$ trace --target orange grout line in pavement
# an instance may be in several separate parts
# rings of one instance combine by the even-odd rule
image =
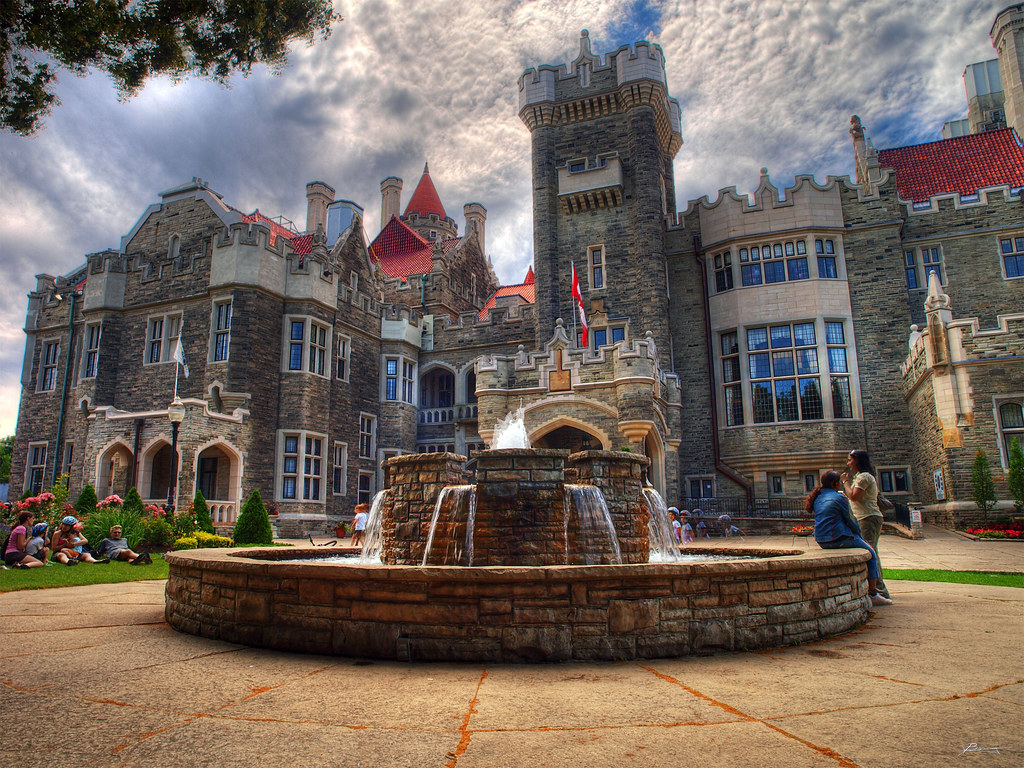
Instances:
[[[905,684],[914,685],[916,686],[927,687],[925,683],[919,683],[908,681],[901,680],[880,675],[869,675],[873,678],[883,680]]]
[[[472,715],[476,713],[480,690],[488,674],[486,665],[482,671],[479,681],[471,701],[460,728],[460,740],[454,752],[447,753],[446,757],[450,758],[449,762],[445,764],[445,768],[455,768],[459,759],[466,751],[470,743],[472,733],[469,729],[469,723]]]
[[[745,721],[759,723],[770,729],[775,731],[802,744],[824,756],[834,760],[843,768],[858,768],[857,764],[830,748],[817,745],[785,730],[773,724],[743,712],[725,703],[708,696],[684,684],[680,681],[655,669],[639,664],[637,666],[650,672],[660,679],[680,687],[698,698],[731,714],[735,714]]]

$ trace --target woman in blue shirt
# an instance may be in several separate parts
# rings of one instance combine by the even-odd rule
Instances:
[[[829,470],[822,475],[819,486],[810,493],[805,503],[805,511],[809,514],[814,513],[814,535],[818,545],[825,549],[848,548],[861,548],[866,550],[872,555],[868,565],[868,581],[869,593],[873,605],[887,605],[893,602],[877,592],[877,585],[880,575],[877,553],[862,537],[860,526],[851,513],[848,499],[838,492],[841,477],[837,472]]]

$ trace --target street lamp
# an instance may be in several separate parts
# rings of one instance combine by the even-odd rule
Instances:
[[[170,476],[167,503],[167,516],[173,515],[175,502],[175,493],[178,477],[177,444],[179,428],[185,414],[186,408],[180,399],[176,395],[167,410],[168,415],[172,428],[171,461]]]

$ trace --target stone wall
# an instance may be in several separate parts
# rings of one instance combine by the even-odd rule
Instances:
[[[291,558],[324,556],[323,550],[251,550],[244,553],[209,549],[167,554],[170,568],[164,617],[177,630],[218,640],[291,651],[413,661],[542,662],[670,657],[778,647],[808,642],[847,632],[863,623],[869,615],[865,578],[867,554],[861,550],[837,550],[790,554],[756,560],[693,564],[530,568],[362,567],[323,563],[290,563]]]
[[[601,490],[615,529],[623,563],[647,563],[649,556],[649,538],[648,523],[650,512],[642,497],[643,474],[650,465],[650,458],[619,451],[585,451],[568,456],[568,462],[576,477],[573,482],[595,486]]]

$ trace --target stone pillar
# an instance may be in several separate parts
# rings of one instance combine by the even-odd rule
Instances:
[[[650,464],[650,460],[643,455],[618,451],[585,451],[569,455],[568,462],[571,468],[575,468],[579,483],[595,485],[601,490],[612,518],[618,540],[623,564],[647,563],[649,557],[648,508],[642,497],[642,485],[643,473]]]
[[[568,451],[545,449],[504,449],[481,451],[477,456],[477,492],[473,565],[566,565],[565,529],[564,464]]]
[[[1018,4],[1007,7],[997,15],[990,32],[992,43],[998,53],[999,65],[1005,100],[1004,108],[1007,125],[1016,129],[1019,135],[1024,135],[1024,4]]]
[[[383,521],[383,538],[382,561],[390,565],[421,565],[424,549],[436,500],[444,487],[463,483],[464,456],[449,453],[406,454],[384,460],[385,484],[390,490],[382,511]]]
[[[385,228],[393,216],[399,217],[401,213],[401,194],[403,186],[403,182],[401,178],[391,176],[385,179],[381,183],[381,193],[382,197],[381,214],[381,231]]]
[[[307,200],[307,208],[306,233],[314,233],[319,228],[326,230],[327,218],[327,208],[334,199],[335,190],[324,182],[314,181],[307,184],[306,188]]]

